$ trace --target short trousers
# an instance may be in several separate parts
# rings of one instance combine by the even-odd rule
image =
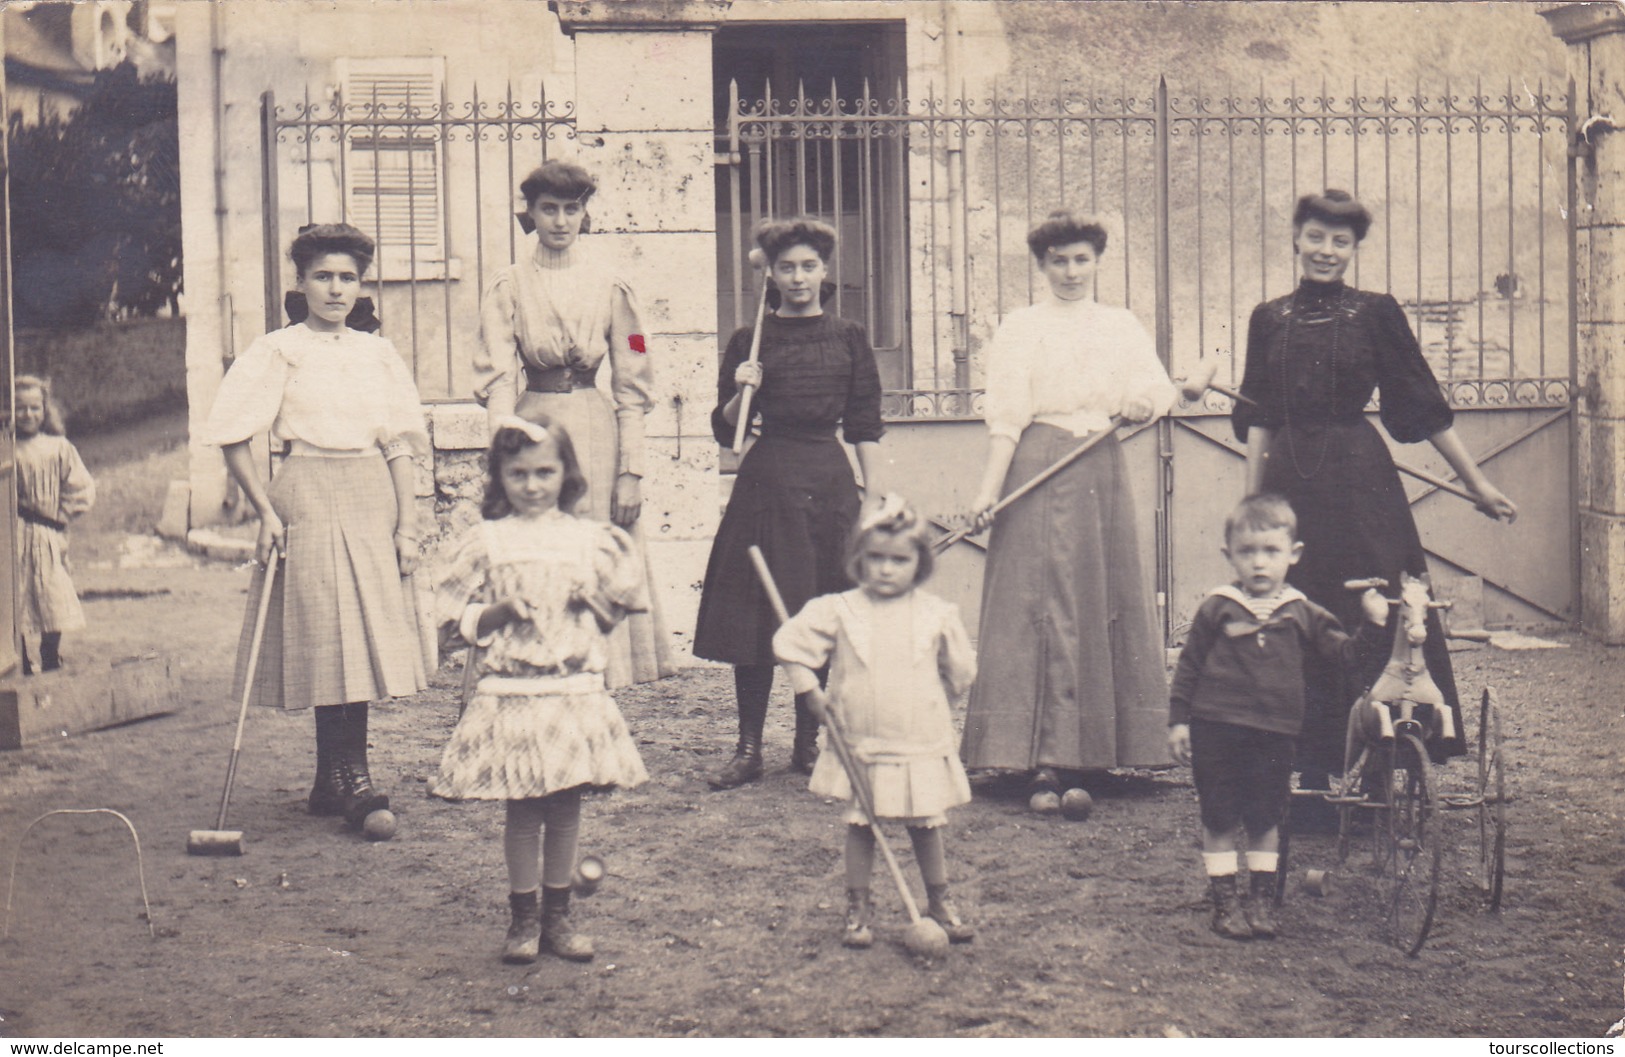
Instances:
[[[1190,724],[1193,775],[1198,795],[1203,826],[1212,833],[1228,833],[1242,825],[1250,835],[1259,836],[1283,821],[1289,800],[1292,766],[1296,751],[1296,739],[1288,735],[1193,717]]]

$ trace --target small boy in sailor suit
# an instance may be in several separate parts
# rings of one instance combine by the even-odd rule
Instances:
[[[1279,855],[1279,825],[1290,799],[1290,781],[1297,739],[1304,725],[1303,659],[1309,650],[1354,670],[1382,646],[1380,630],[1390,614],[1386,599],[1372,588],[1361,598],[1366,623],[1351,637],[1334,615],[1285,582],[1288,570],[1302,555],[1295,514],[1284,497],[1257,494],[1244,500],[1226,519],[1224,553],[1236,574],[1235,582],[1213,589],[1199,608],[1179,661],[1170,693],[1169,746],[1175,761],[1192,766],[1203,827],[1203,855],[1214,905],[1212,928],[1227,939],[1270,938],[1277,932],[1271,913]],[[1238,902],[1236,876],[1244,847],[1249,876],[1248,899]]]

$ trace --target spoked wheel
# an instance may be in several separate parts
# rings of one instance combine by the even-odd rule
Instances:
[[[1378,827],[1380,864],[1379,883],[1387,915],[1390,940],[1412,958],[1419,952],[1432,926],[1436,908],[1443,850],[1440,813],[1430,778],[1427,753],[1417,737],[1409,733],[1396,735],[1391,745],[1391,769],[1385,795],[1387,804]]]
[[[1492,690],[1487,686],[1482,694],[1478,733],[1478,826],[1480,841],[1479,885],[1486,897],[1490,911],[1498,911],[1501,905],[1505,866],[1506,815],[1505,757],[1498,712]]]

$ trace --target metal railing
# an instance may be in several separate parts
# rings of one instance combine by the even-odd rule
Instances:
[[[1172,92],[1160,81],[1144,96],[1122,91],[943,100],[930,91],[920,100],[841,99],[837,94],[742,102],[735,87],[718,148],[730,171],[718,228],[737,250],[719,262],[720,329],[744,321],[748,224],[768,213],[808,212],[834,222],[845,237],[832,269],[840,291],[834,310],[869,325],[888,385],[887,414],[906,418],[975,417],[981,351],[1004,314],[1043,295],[1044,282],[1025,246],[1025,233],[1052,209],[1067,205],[1100,215],[1111,237],[1097,277],[1098,298],[1134,309],[1155,330],[1161,354],[1177,375],[1205,354],[1231,358],[1221,376],[1239,381],[1249,315],[1254,304],[1290,291],[1296,280],[1289,219],[1299,194],[1337,185],[1361,198],[1377,218],[1348,277],[1354,285],[1389,291],[1402,303],[1446,394],[1455,406],[1566,406],[1572,389],[1571,205],[1565,173],[1573,91],[1445,86],[1432,96],[1419,85],[1305,93]],[[1228,401],[1214,397],[1191,413],[1225,411]]]
[[[402,102],[348,101],[339,96],[279,106],[269,92],[262,97],[267,327],[282,325],[282,290],[291,276],[283,234],[303,223],[343,220],[363,228],[376,239],[378,252],[370,278],[384,332],[409,361],[422,396],[429,401],[467,399],[471,389],[472,344],[477,338],[479,298],[497,269],[517,259],[520,235],[514,219],[518,183],[529,170],[547,159],[549,143],[574,137],[573,103],[551,100],[543,87],[532,97],[517,98],[510,86],[501,96],[488,100],[475,89],[467,101],[451,102],[442,87],[437,98]]]

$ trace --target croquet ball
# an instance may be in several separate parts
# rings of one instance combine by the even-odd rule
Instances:
[[[1052,790],[1041,790],[1032,794],[1029,800],[1029,807],[1032,812],[1039,814],[1053,814],[1059,811],[1061,807],[1061,801],[1059,795]]]
[[[913,954],[922,958],[940,958],[946,955],[949,949],[949,937],[941,925],[932,918],[922,918],[905,929],[904,945]]]
[[[1093,803],[1091,795],[1085,789],[1075,788],[1066,791],[1060,800],[1059,809],[1062,815],[1066,818],[1073,821],[1082,821],[1088,818],[1092,811]]]
[[[595,855],[587,855],[582,858],[578,864],[573,881],[573,886],[576,896],[589,896],[595,892],[604,878],[606,871],[603,861]]]
[[[395,815],[387,809],[380,809],[369,813],[364,820],[362,832],[365,838],[371,841],[385,841],[391,839],[397,831],[397,820]]]

